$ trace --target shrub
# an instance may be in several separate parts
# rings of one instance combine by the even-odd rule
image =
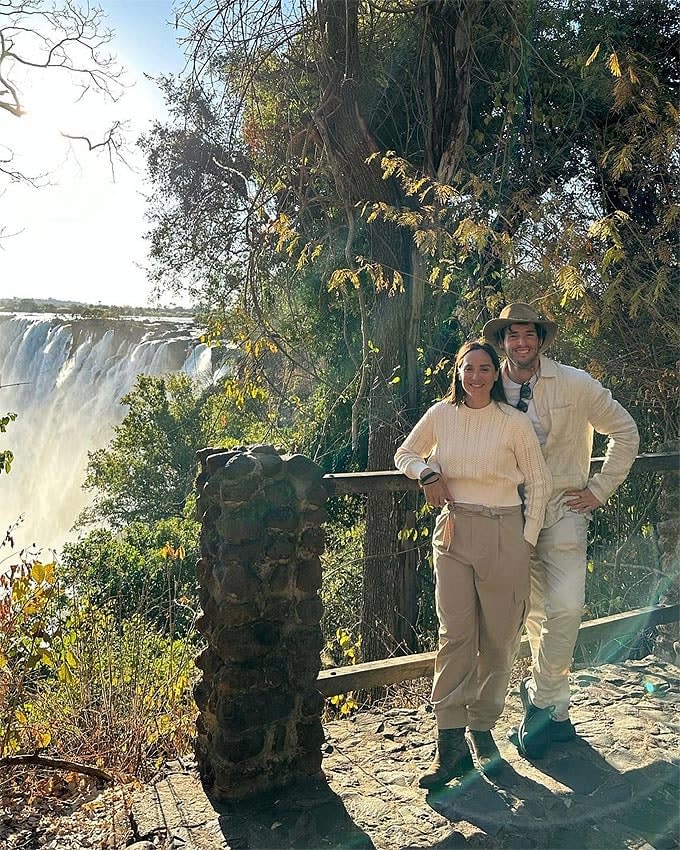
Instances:
[[[190,750],[196,712],[191,690],[198,674],[194,661],[197,648],[197,633],[188,627],[181,639],[166,628],[151,625],[142,610],[118,619],[119,600],[97,600],[65,593],[60,582],[58,564],[19,560],[0,579],[0,757],[17,753],[45,751],[146,778],[163,760]],[[172,626],[173,615],[166,621]]]

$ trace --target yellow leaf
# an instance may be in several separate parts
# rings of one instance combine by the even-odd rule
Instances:
[[[585,64],[586,68],[593,63],[596,58],[599,52],[600,48],[600,43],[598,43],[587,60]]]
[[[45,649],[40,649],[40,661],[47,666],[52,667],[54,664],[54,660],[51,653]]]
[[[18,722],[23,725],[28,724],[28,719],[25,713],[20,709],[15,710],[15,717]]]
[[[44,565],[40,562],[37,561],[32,564],[31,569],[31,577],[36,583],[40,583],[44,580],[45,574],[45,569]]]
[[[38,733],[35,740],[35,745],[37,749],[43,749],[49,746],[52,740],[51,735],[47,730]]]
[[[617,54],[614,50],[609,57],[607,64],[609,69],[613,76],[617,77],[621,77],[621,70]]]

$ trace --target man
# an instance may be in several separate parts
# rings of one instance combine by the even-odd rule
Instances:
[[[557,334],[557,324],[542,317],[528,304],[514,303],[505,307],[498,318],[485,323],[482,335],[503,354],[502,377],[508,402],[526,413],[531,419],[553,478],[553,492],[547,507],[545,523],[532,556],[530,610],[526,624],[532,655],[532,674],[519,685],[525,714],[517,733],[520,752],[529,758],[543,757],[552,742],[574,739],[575,731],[569,717],[570,691],[568,677],[584,605],[587,556],[587,530],[592,511],[604,504],[627,476],[639,446],[638,430],[631,416],[598,381],[584,371],[555,362],[543,355]],[[590,463],[594,430],[609,437],[603,470],[589,478]]]

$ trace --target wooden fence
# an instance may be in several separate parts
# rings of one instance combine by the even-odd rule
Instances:
[[[435,651],[385,659],[351,666],[321,671],[317,680],[318,689],[326,697],[351,691],[392,684],[433,675]],[[680,619],[680,605],[672,605],[647,607],[582,623],[579,633],[578,644],[591,643],[598,640],[627,639],[652,626],[676,622]],[[418,482],[409,479],[397,471],[332,474],[324,476],[324,482],[331,495],[359,494],[373,492],[404,492],[418,489]],[[680,469],[680,452],[641,454],[634,462],[632,472],[672,472]],[[519,657],[528,657],[530,652],[526,636],[520,644]],[[594,458],[591,462],[591,472],[600,471],[604,458]]]

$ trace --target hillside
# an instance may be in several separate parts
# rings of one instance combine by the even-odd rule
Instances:
[[[22,298],[10,298],[0,299],[0,311],[5,312],[40,313],[67,313],[85,317],[102,318],[113,318],[132,315],[141,316],[160,316],[193,317],[194,313],[191,309],[176,306],[152,307],[142,307],[129,305],[123,306],[106,305],[99,303],[95,305],[74,301],[56,299]]]

